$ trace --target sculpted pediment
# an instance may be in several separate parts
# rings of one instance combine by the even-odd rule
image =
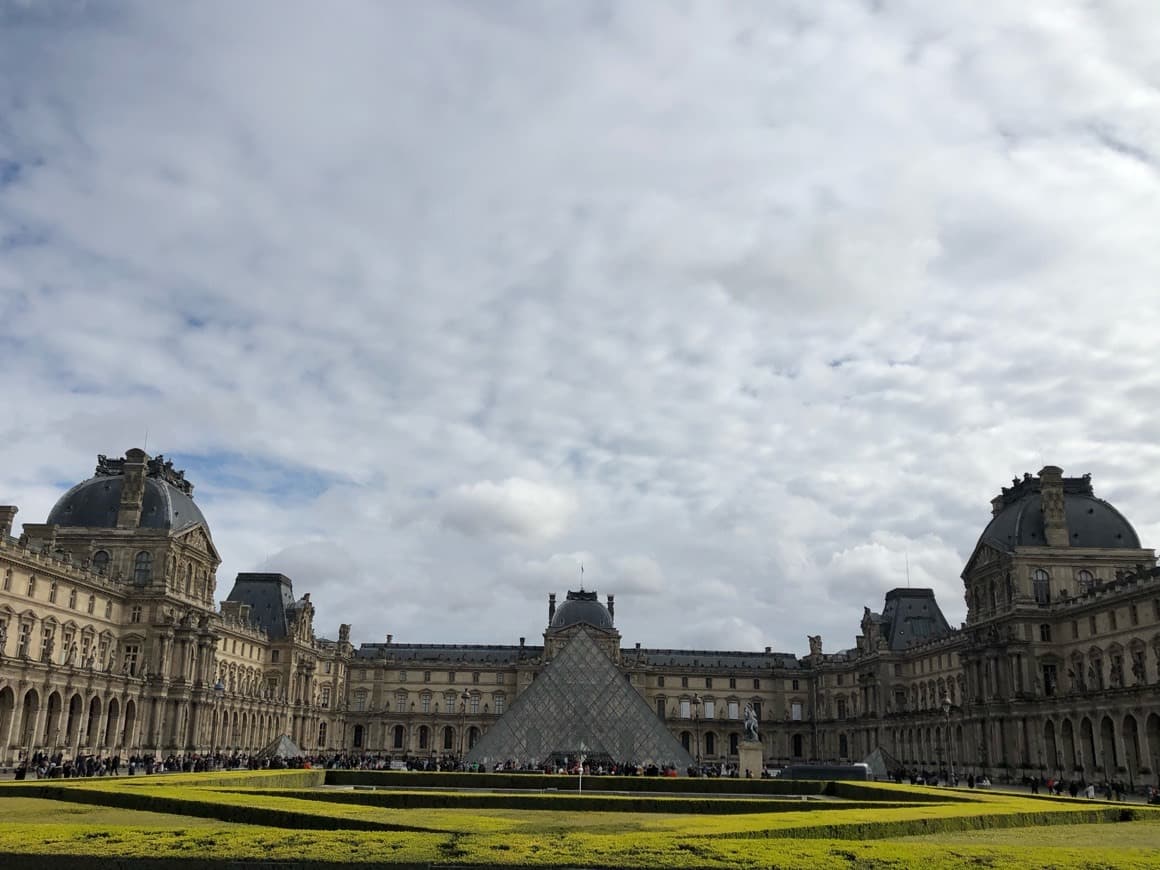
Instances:
[[[179,540],[184,544],[201,553],[207,554],[213,558],[218,560],[218,554],[212,542],[202,526],[199,525],[194,527],[183,535]]]

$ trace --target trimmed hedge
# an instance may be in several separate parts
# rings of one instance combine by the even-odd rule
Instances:
[[[278,791],[269,793],[297,799],[398,809],[486,809],[681,814],[742,814],[872,809],[908,806],[902,801],[880,802],[871,801],[825,802],[779,799],[668,797],[598,794],[551,793],[475,792],[409,791],[392,789],[375,791]]]

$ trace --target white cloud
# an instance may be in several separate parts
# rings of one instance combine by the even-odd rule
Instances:
[[[143,443],[187,465],[223,556],[222,596],[235,572],[282,565],[318,606],[319,627],[353,621],[354,638],[510,642],[543,629],[546,593],[576,587],[582,560],[587,587],[623,596],[616,618],[628,644],[805,649],[805,634],[823,633],[830,650],[851,645],[862,609],[906,577],[934,588],[952,624],[964,615],[958,574],[989,514],[989,500],[1010,476],[1051,462],[1084,473],[1156,544],[1159,454],[1148,415],[1156,397],[1160,198],[1160,25],[1151,3],[1062,1],[1041,12],[1022,3],[633,4],[509,5],[222,3],[37,4],[0,6],[0,345],[7,367],[0,500],[21,505],[20,521],[42,521],[56,495],[91,472],[95,456]]]
[[[484,536],[496,534],[545,539],[557,537],[566,529],[577,508],[576,500],[571,494],[551,485],[518,478],[509,478],[501,482],[485,481],[460,485],[443,500],[443,524],[468,536]]]

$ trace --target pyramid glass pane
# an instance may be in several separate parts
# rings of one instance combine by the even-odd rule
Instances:
[[[536,766],[554,758],[586,756],[590,759],[642,764],[671,765],[682,771],[693,763],[690,756],[587,632],[581,629],[574,638],[545,668],[467,755],[466,762],[490,764],[507,761]]]

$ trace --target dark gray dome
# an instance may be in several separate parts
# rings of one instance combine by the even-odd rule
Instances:
[[[87,528],[115,528],[125,477],[120,472],[122,460],[110,460],[100,457],[97,475],[73,487],[60,498],[49,513],[47,524]],[[200,523],[209,534],[209,524],[191,496],[192,486],[161,457],[149,461],[148,472],[145,478],[139,527],[178,531]]]
[[[1109,503],[1087,492],[1070,491],[1064,488],[1064,509],[1070,546],[1092,548],[1116,548],[1139,549],[1140,543],[1137,533],[1125,517]],[[1018,546],[1046,546],[1041,492],[1029,489],[1026,494],[999,510],[983,532],[980,541],[990,541],[1008,550]]]
[[[608,609],[598,601],[596,592],[578,592],[568,591],[565,602],[556,610],[551,622],[550,628],[556,630],[583,623],[604,630],[613,630],[613,619]]]

